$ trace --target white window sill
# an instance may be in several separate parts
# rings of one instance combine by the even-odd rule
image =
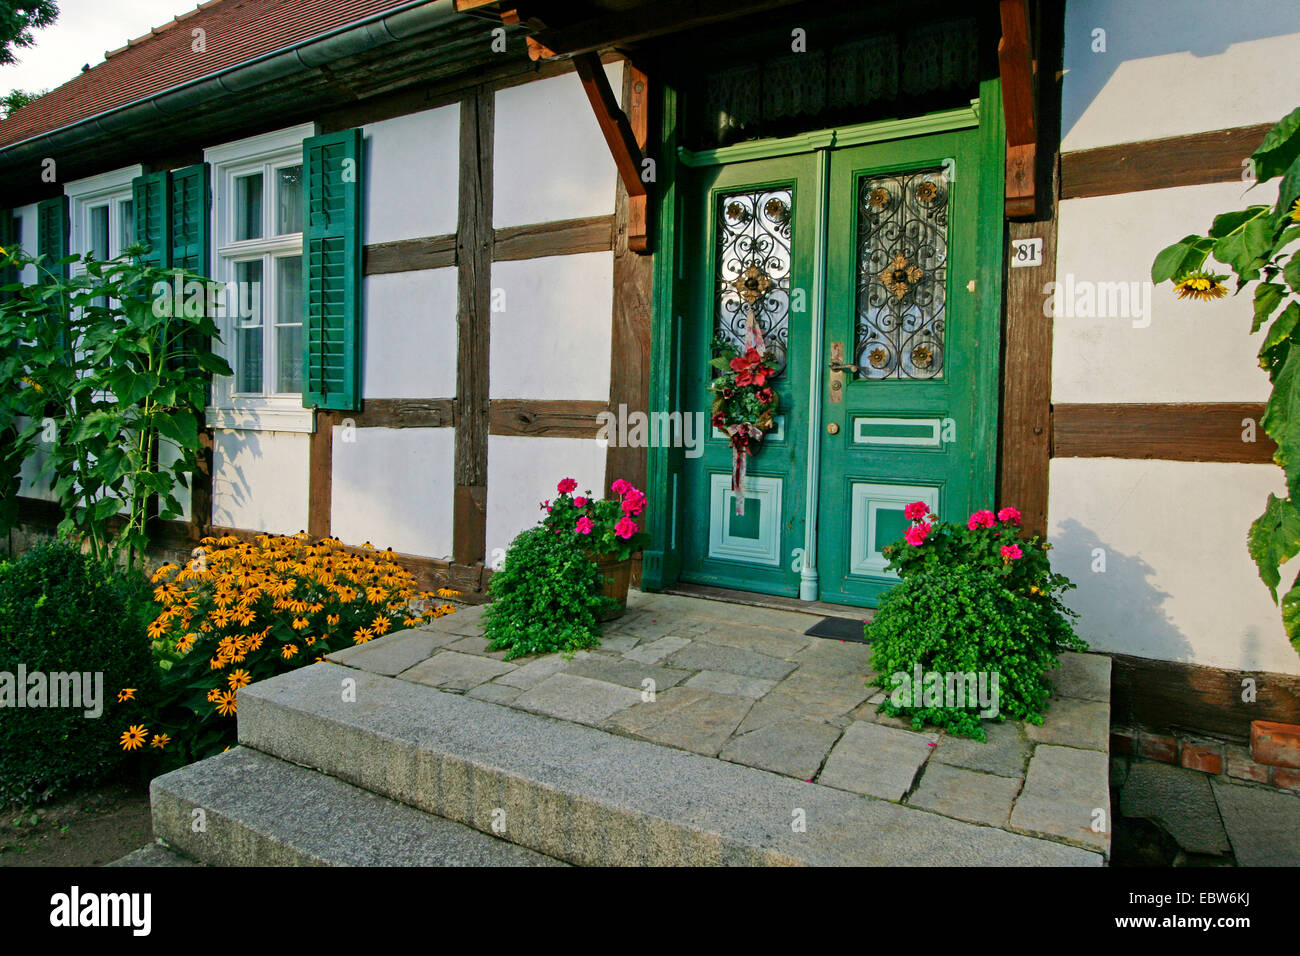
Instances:
[[[305,408],[300,405],[262,403],[236,407],[208,407],[205,411],[207,427],[231,430],[271,431],[310,433],[315,431],[313,409]]]

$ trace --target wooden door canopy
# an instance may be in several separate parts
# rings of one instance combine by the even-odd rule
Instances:
[[[1036,215],[1038,203],[1036,184],[1038,179],[1036,101],[1036,65],[1033,52],[1028,0],[999,0],[1002,33],[998,50],[1007,144],[1006,159],[1005,211],[1007,218],[1030,218]]]

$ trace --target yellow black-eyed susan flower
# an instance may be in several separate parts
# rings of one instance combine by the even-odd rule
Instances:
[[[149,734],[146,727],[139,725],[132,725],[120,736],[120,744],[123,750],[134,750],[142,747]]]

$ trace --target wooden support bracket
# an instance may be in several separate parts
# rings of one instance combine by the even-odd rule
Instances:
[[[650,251],[648,236],[648,200],[646,186],[641,176],[644,159],[643,151],[648,135],[648,84],[645,74],[628,63],[625,68],[634,71],[629,113],[625,113],[618,103],[598,55],[594,53],[581,53],[572,58],[595,115],[599,126],[612,155],[629,202],[628,245],[634,252],[643,253]]]
[[[998,50],[1007,143],[1006,168],[1005,214],[1009,218],[1033,217],[1037,209],[1037,136],[1035,74],[1027,0],[999,0],[1002,32]]]

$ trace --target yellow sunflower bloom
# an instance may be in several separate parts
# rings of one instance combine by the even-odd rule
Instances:
[[[1222,281],[1227,276],[1212,275],[1203,271],[1197,271],[1186,275],[1175,283],[1175,292],[1179,299],[1190,298],[1200,301],[1208,301],[1218,299],[1227,295],[1227,289],[1223,286]]]

